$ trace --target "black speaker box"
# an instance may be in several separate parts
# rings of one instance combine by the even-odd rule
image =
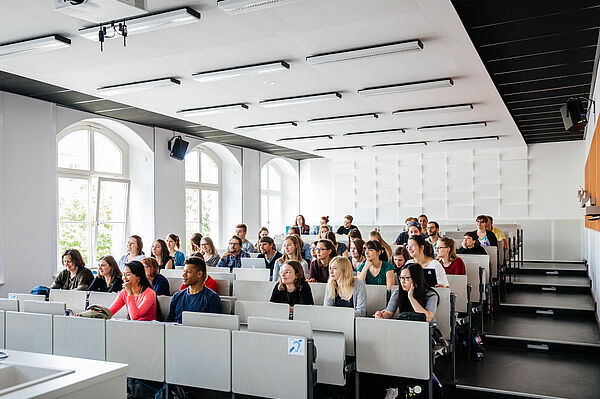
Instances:
[[[567,102],[560,110],[564,125],[566,130],[570,132],[578,132],[583,130],[587,124],[587,120],[582,100],[578,98],[570,98]]]
[[[177,136],[170,140],[169,142],[170,156],[174,158],[179,160],[183,160],[186,154],[189,143],[185,141],[179,136]]]

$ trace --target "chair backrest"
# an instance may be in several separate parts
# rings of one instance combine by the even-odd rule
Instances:
[[[34,313],[48,314],[55,315],[64,315],[67,308],[65,302],[41,301],[35,301],[25,300],[23,303],[23,312]]]
[[[315,305],[323,305],[324,303],[325,292],[327,283],[313,282],[309,283],[313,297],[313,301]]]
[[[450,288],[435,288],[435,290],[438,294],[439,298],[438,304],[436,312],[436,323],[438,327],[442,334],[442,338],[450,340],[451,336],[451,312],[450,295],[451,291]]]
[[[106,332],[104,319],[88,318],[54,315],[53,336],[53,354],[58,355],[97,360],[106,361]]]
[[[480,294],[479,289],[480,281],[479,272],[480,266],[481,261],[461,257],[465,265],[465,270],[467,278],[467,283],[472,287],[471,294],[471,301],[475,303],[476,302],[480,302]],[[484,270],[481,283],[486,284],[488,277],[487,272],[485,267]]]
[[[241,267],[244,268],[266,268],[266,263],[264,258],[250,257],[248,258],[241,258]]]
[[[49,296],[49,301],[58,302],[62,302],[66,303],[67,308],[72,310],[74,314],[83,312],[86,308],[87,296],[87,291],[69,290],[51,289]]]
[[[235,314],[239,316],[240,323],[247,324],[248,318],[252,316],[276,318],[287,320],[289,319],[289,306],[285,304],[265,302],[245,301],[236,301],[235,308]]]
[[[467,288],[467,275],[453,275],[447,274],[447,276],[450,287],[451,292],[456,295],[456,302],[455,304],[457,312],[467,312],[468,301]]]
[[[491,269],[490,256],[486,254],[487,255],[480,255],[462,254],[459,255],[465,264],[465,266],[467,261],[471,263],[476,262],[479,266],[484,268],[485,272],[485,277],[484,284],[491,282]],[[468,283],[471,284],[471,282]]]
[[[494,280],[498,278],[498,248],[495,246],[482,246],[485,250],[489,257],[489,262],[491,274],[491,276]]]
[[[366,284],[367,302],[367,317],[373,316],[376,311],[382,310],[386,307],[387,303],[387,289],[385,285],[380,285]]]
[[[170,308],[170,303],[172,298],[171,296],[167,296],[159,295],[161,296],[157,296],[158,305],[163,319],[166,318],[169,312]]]
[[[258,332],[274,334],[278,334],[303,337],[312,338],[313,334],[311,323],[310,321],[292,320],[288,320],[263,317],[257,317],[248,317],[248,331],[253,332]]]
[[[118,293],[92,292],[90,292],[88,300],[89,305],[100,305],[109,308],[112,304],[118,297]],[[128,314],[127,307],[123,306],[116,314],[112,315],[113,318],[118,318],[127,319]]]
[[[182,270],[176,269],[161,269],[160,272],[160,274],[166,277],[182,278]]]
[[[5,348],[9,349],[39,353],[52,354],[53,347],[53,315],[46,314],[6,311],[5,314]]]
[[[221,314],[229,315],[231,314],[233,309],[233,305],[232,300],[223,298],[221,298]]]
[[[463,241],[464,237],[464,232],[454,231],[444,231],[443,236],[453,239],[457,248],[460,248],[461,242]]]
[[[236,277],[236,280],[257,281],[269,281],[270,277],[270,270],[266,268],[237,268],[233,271]],[[242,258],[245,259],[251,259],[249,258]]]
[[[476,224],[472,224],[472,223],[470,224],[459,224],[458,229],[459,227],[459,231],[463,232],[468,231],[475,231],[477,228]]]
[[[301,238],[304,243],[308,243],[310,244],[313,242],[318,240],[318,235],[301,235]]]
[[[221,267],[213,267],[207,266],[207,274],[211,275],[213,273],[226,273],[230,274],[229,268]]]
[[[258,255],[261,253],[249,253],[251,259],[252,258],[258,258]]]
[[[266,281],[253,281],[235,280],[233,283],[233,294],[238,300],[267,302],[270,300],[273,289],[277,283]]]
[[[21,294],[23,293],[9,293],[8,295],[8,299],[15,299],[17,300],[19,305],[19,309],[22,310],[23,308],[23,301],[27,300],[31,300],[46,301],[46,299],[45,295]]]
[[[180,275],[180,277],[169,277],[165,276],[167,279],[169,283],[169,289],[170,295],[172,295],[179,291],[181,286],[183,283],[183,279]]]
[[[305,305],[294,305],[294,320],[305,320],[311,322],[313,330],[326,331],[341,332],[345,335],[346,349],[346,355],[354,356],[354,322],[355,320],[353,308],[327,306]]]
[[[19,301],[16,299],[0,298],[0,310],[7,311],[19,311]]]
[[[217,293],[221,296],[229,296],[232,292],[232,281],[228,280],[220,279],[215,279],[215,280],[217,284]]]
[[[200,327],[216,329],[239,330],[240,320],[238,315],[230,315],[184,311],[182,314],[182,324],[186,326],[195,327]]]

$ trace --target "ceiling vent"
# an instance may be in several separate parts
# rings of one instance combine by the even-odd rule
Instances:
[[[100,23],[127,18],[138,15],[147,13],[147,0],[54,0],[54,7],[55,11],[68,16],[96,23]]]

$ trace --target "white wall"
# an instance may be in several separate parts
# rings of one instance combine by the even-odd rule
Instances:
[[[280,232],[270,232],[271,236],[279,234],[285,233],[285,226],[292,225],[300,209],[299,182],[300,165],[298,161],[289,160],[265,153],[261,153],[260,162],[261,172],[267,164],[273,163],[282,172],[281,189],[281,200],[282,224]],[[263,220],[264,215],[261,214],[261,220]]]
[[[252,239],[260,227],[260,152],[252,149],[243,148],[242,151],[242,168],[243,184],[242,207],[242,221],[239,223],[246,223],[248,230],[248,238]],[[230,226],[223,226],[225,233],[225,237],[232,236],[235,232],[235,225]]]

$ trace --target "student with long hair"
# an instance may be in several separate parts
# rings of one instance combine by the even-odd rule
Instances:
[[[152,288],[146,276],[143,265],[139,260],[126,263],[123,274],[123,289],[110,307],[109,309],[113,315],[120,310],[125,305],[131,320],[151,321],[156,319],[157,305],[156,293]]]
[[[301,264],[297,261],[293,260],[289,260],[284,263],[280,270],[279,277],[271,295],[270,302],[279,303],[287,303],[290,307],[290,313],[293,312],[293,307],[297,304],[310,305],[314,305],[314,302],[310,286],[306,280]]]
[[[345,257],[337,256],[330,261],[329,268],[329,279],[325,291],[324,306],[350,307],[354,308],[356,317],[362,317],[366,315],[366,288],[363,281],[353,276],[353,269],[349,259]]]
[[[268,228],[263,226],[263,227],[260,228],[257,234],[257,242],[256,247],[258,247],[258,243],[259,243],[261,238],[264,237],[269,236],[269,232]]]
[[[86,291],[94,279],[93,274],[89,269],[85,267],[85,263],[81,254],[77,249],[67,249],[62,256],[62,263],[65,268],[58,274],[50,288],[55,289],[73,290]]]
[[[356,239],[361,239],[362,241],[362,236],[359,230],[357,229],[353,229],[349,231],[348,236],[348,243],[347,245],[349,249],[350,247],[350,246],[353,240]]]
[[[185,257],[184,253],[180,251],[181,245],[180,239],[178,235],[174,234],[170,234],[167,236],[166,243],[168,248],[169,254],[174,260],[174,266],[184,266]]]
[[[394,284],[394,268],[392,264],[388,262],[388,258],[386,253],[379,241],[372,240],[365,243],[365,255],[366,261],[360,265],[357,270],[358,274],[358,278],[367,284],[384,285],[386,286],[389,292]]]
[[[88,291],[108,292],[111,293],[121,291],[123,285],[122,274],[118,267],[117,263],[113,256],[109,255],[99,258],[98,265],[98,274],[94,279],[88,288]]]
[[[329,263],[337,254],[333,244],[330,240],[322,239],[317,241],[315,250],[316,254],[316,258],[311,263],[309,267],[309,282],[318,282],[327,283],[329,276]]]
[[[165,241],[161,239],[157,239],[152,246],[152,253],[151,257],[155,259],[159,265],[159,269],[174,269],[174,258],[171,257],[169,253],[168,247]]]
[[[298,237],[302,250],[302,257],[307,263],[311,262],[311,261],[313,257],[311,251],[311,245],[303,241],[300,234],[299,228],[295,226],[291,226],[288,230],[288,235],[295,235]]]
[[[387,319],[392,318],[397,309],[400,313],[407,312],[414,312],[424,314],[428,323],[435,323],[435,315],[439,300],[438,294],[426,284],[424,277],[424,272],[420,265],[413,263],[409,263],[402,268],[400,274],[400,286],[393,292],[386,309],[375,312],[375,318],[382,318]]]
[[[202,254],[204,260],[207,267],[215,267],[219,264],[220,257],[214,244],[210,237],[202,237],[200,245],[201,249],[200,253]]]
[[[422,236],[418,235],[410,238],[407,245],[408,251],[414,262],[420,265],[424,269],[435,269],[437,284],[438,287],[450,287],[443,267],[440,262],[434,259],[435,254],[432,245]]]
[[[284,240],[282,247],[282,257],[276,260],[273,269],[272,280],[276,281],[278,279],[281,268],[287,261],[295,260],[301,264],[305,277],[308,273],[308,264],[302,257],[301,245],[301,241],[297,235],[288,235]]]
[[[201,241],[203,237],[201,233],[193,233],[190,239],[190,242],[191,252],[201,252],[202,250],[201,245]]]
[[[160,273],[160,270],[156,259],[152,258],[145,258],[140,261],[144,266],[145,274],[152,288],[156,293],[157,296],[161,295],[166,296],[170,295],[170,287],[168,279]]]
[[[437,246],[437,250],[438,260],[444,268],[446,274],[457,275],[465,275],[465,265],[461,258],[457,256],[455,247],[455,243],[453,239],[447,237],[443,237],[438,239],[439,242]]]
[[[329,216],[322,216],[320,220],[318,225],[314,226],[312,231],[312,235],[316,235],[319,234],[320,231],[323,226],[326,226],[330,229],[327,231],[331,231],[331,227],[328,225],[329,221]]]
[[[326,234],[331,231],[331,227],[327,225],[322,225],[324,226],[320,226],[318,233],[318,238],[320,239],[324,239],[326,238]]]
[[[461,248],[457,249],[457,254],[461,254],[486,255],[487,253],[481,245],[476,232],[472,231],[470,232],[465,232],[464,237]]]
[[[126,246],[127,246],[127,253],[119,259],[118,264],[119,270],[123,271],[125,264],[134,260],[140,260],[145,257],[143,250],[143,243],[141,237],[137,235],[131,235],[128,239]]]
[[[359,266],[361,264],[365,262],[364,247],[365,242],[361,239],[358,238],[351,241],[350,246],[350,258],[352,266],[355,271]]]
[[[411,261],[411,258],[405,245],[401,245],[396,247],[394,251],[393,258],[394,271],[396,276],[396,284],[399,284],[399,278],[400,272],[403,266]]]
[[[379,242],[384,249],[386,253],[387,257],[387,259],[392,259],[392,249],[390,245],[384,240],[379,231],[375,230],[374,230],[369,233],[369,240],[374,240]]]
[[[336,238],[336,234],[332,232],[328,232],[325,236],[324,238],[329,240],[333,243],[336,250],[337,255],[347,257],[348,255],[348,249],[345,243],[337,242]]]
[[[300,231],[300,234],[306,234],[304,235],[310,234],[310,226],[306,224],[304,216],[300,214],[296,216],[293,226],[298,227]]]

